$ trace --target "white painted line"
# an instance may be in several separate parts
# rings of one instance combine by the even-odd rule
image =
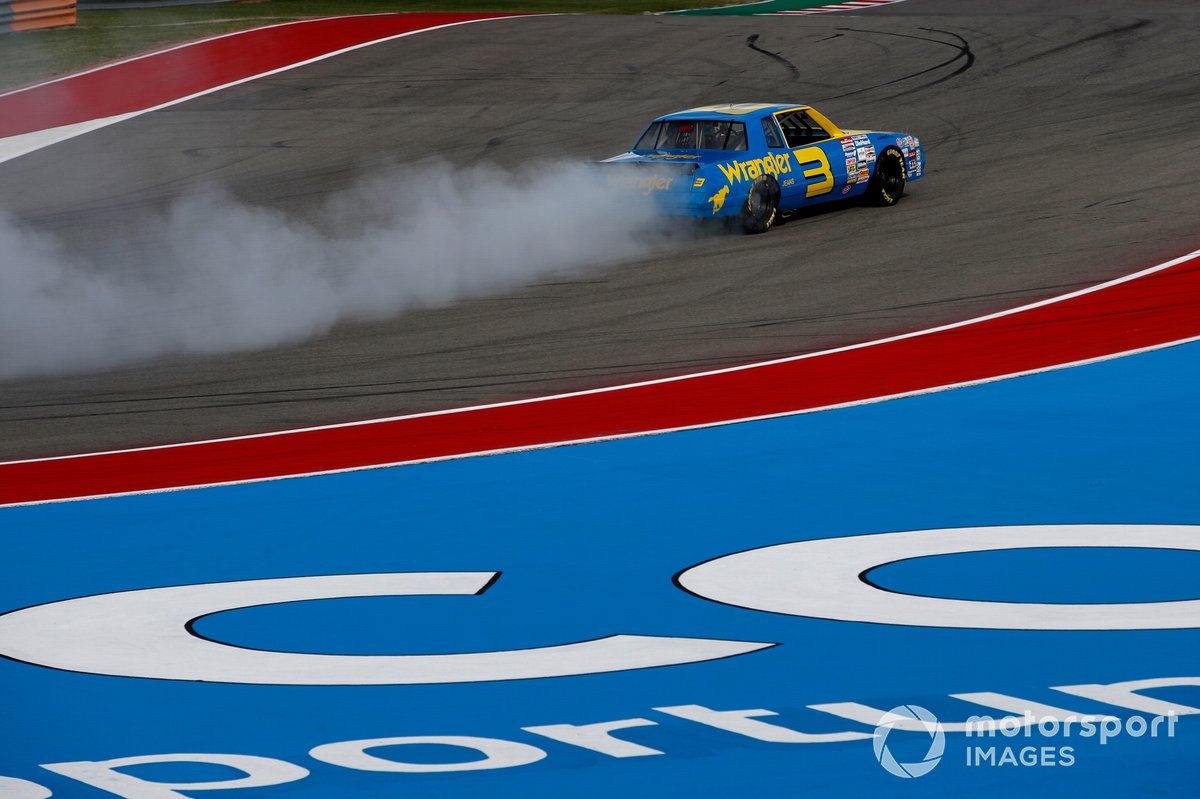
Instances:
[[[0,163],[82,134],[144,114],[160,110],[245,83],[274,75],[367,47],[422,33],[480,22],[490,22],[550,15],[531,15],[483,18],[443,24],[397,34],[354,45],[203,90],[153,106],[124,114],[92,120],[43,131],[0,139]],[[221,38],[298,23],[284,23],[214,37],[134,57],[8,93],[13,94],[115,66]],[[36,139],[36,134],[59,130],[63,135]],[[68,132],[66,128],[88,127]],[[304,22],[314,22],[322,20],[307,20]],[[31,142],[41,142],[32,147]]]
[[[135,116],[143,112],[130,113],[91,120],[8,137],[0,138],[0,163],[4,162],[69,139],[116,123]]]
[[[213,41],[276,28],[346,18],[344,15],[309,19],[296,20],[251,28],[212,36],[167,47],[128,57],[26,86],[0,93],[1,98],[108,69],[133,62]],[[382,12],[375,14],[353,15],[354,16],[382,16],[390,12]]]
[[[1071,292],[1002,311],[940,326],[816,352],[674,376],[532,398],[350,422],[314,426],[278,431],[151,446],[2,462],[0,466],[48,461],[54,461],[142,451],[159,450],[296,434],[307,432],[378,424],[411,419],[472,412],[488,409],[548,402],[572,397],[599,394],[736,372],[831,355],[929,335],[982,323],[1065,301],[1148,276],[1193,259],[1200,257],[1199,249],[1187,254],[1125,276]],[[1111,358],[1178,344],[1193,340],[1186,339],[1148,348],[1119,353]],[[1107,359],[1109,355],[1100,358],[1063,365],[1077,365]],[[975,383],[963,383],[937,387],[934,391]],[[1018,376],[1043,370],[1001,376],[1006,377]],[[877,400],[894,398],[889,396]]]
[[[808,15],[866,9],[899,2],[904,0],[847,0],[841,3],[818,6],[806,9],[783,10],[768,13],[775,15]],[[756,3],[747,5],[758,5]]]
[[[1200,341],[1200,335],[1169,342],[1041,368],[1003,374],[977,380],[946,384],[912,391],[793,411],[730,419],[707,423],[577,439],[569,439],[538,444],[459,453],[452,455],[247,479],[61,498],[1,504],[0,508],[32,506],[89,500],[261,483],[297,478],[315,477],[394,467],[456,460],[636,438],[726,426],[849,408],[969,387],[1109,361]],[[8,463],[25,463],[40,460],[54,460],[85,456],[65,456]],[[188,445],[184,444],[142,448],[153,449]],[[370,423],[362,422],[348,425],[329,425],[333,427]]]

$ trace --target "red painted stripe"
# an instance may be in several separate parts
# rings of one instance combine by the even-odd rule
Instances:
[[[14,503],[152,490],[347,469],[685,427],[799,411],[921,391],[1088,360],[1200,336],[1200,255],[1199,251],[1165,268],[1057,301],[922,334],[741,369],[528,402],[273,435],[95,455],[0,464],[0,503]]]
[[[145,109],[356,45],[441,25],[511,16],[500,14],[418,13],[341,17],[300,22],[257,29],[203,41],[56,80],[0,96],[0,138]]]

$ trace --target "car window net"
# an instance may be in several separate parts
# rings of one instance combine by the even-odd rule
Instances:
[[[789,147],[796,147],[830,138],[828,133],[822,128],[803,111],[796,111],[781,116],[779,120],[784,136]]]

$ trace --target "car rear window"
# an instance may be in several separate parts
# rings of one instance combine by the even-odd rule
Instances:
[[[672,120],[653,123],[635,145],[635,150],[694,150],[699,149],[744,151],[748,149],[745,126],[742,122],[718,120]]]

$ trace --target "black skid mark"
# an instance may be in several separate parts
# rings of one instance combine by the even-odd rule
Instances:
[[[783,65],[788,70],[791,75],[793,80],[798,80],[800,76],[799,70],[793,63],[780,55],[761,48],[756,44],[761,35],[756,33],[748,36],[746,40],[747,47]]]
[[[919,40],[949,47],[956,51],[955,55],[946,60],[912,73],[887,81],[821,99],[828,100],[841,98],[904,82],[941,69],[962,60],[961,64],[951,73],[919,85],[891,95],[892,98],[921,91],[951,79],[967,71],[975,64],[976,58],[968,41],[960,35],[954,32],[931,28],[919,28],[925,32],[942,34],[952,37],[957,42],[952,42],[942,39],[895,32],[866,30],[849,28],[840,28],[839,30],[851,33],[883,35]]]

